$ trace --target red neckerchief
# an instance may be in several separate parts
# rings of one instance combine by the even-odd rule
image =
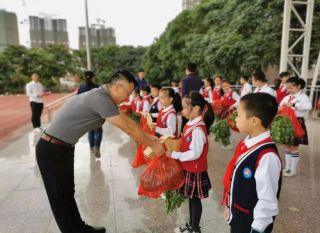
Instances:
[[[221,202],[222,205],[225,204],[227,205],[228,200],[227,196],[228,197],[227,193],[229,192],[231,183],[231,178],[233,174],[236,164],[240,156],[244,153],[264,143],[271,142],[273,142],[272,141],[271,137],[269,137],[265,139],[261,141],[260,141],[249,148],[245,145],[244,140],[240,143],[239,144],[236,149],[233,157],[230,161],[227,167],[223,180],[224,187],[223,196]]]
[[[289,96],[288,104],[290,102],[292,102],[290,101],[295,99],[295,97],[296,96],[293,95]]]

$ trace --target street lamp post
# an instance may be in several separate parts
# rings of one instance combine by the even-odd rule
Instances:
[[[89,26],[88,19],[88,13],[87,0],[85,0],[85,8],[86,24],[86,46],[87,62],[87,69],[90,70],[91,70],[92,66],[91,65],[91,60],[90,45],[90,41],[89,28],[88,24]]]

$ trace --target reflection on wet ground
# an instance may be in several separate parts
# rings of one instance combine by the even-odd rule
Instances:
[[[106,124],[104,128],[104,136],[101,148],[102,156],[101,160],[96,161],[90,155],[86,136],[82,137],[76,146],[75,167],[76,199],[83,219],[90,224],[94,225],[105,226],[110,233],[162,233],[173,232],[174,227],[186,223],[188,211],[186,202],[177,212],[166,215],[164,201],[160,199],[153,200],[141,197],[137,195],[139,176],[143,168],[133,169],[130,165],[137,145],[118,129]],[[7,233],[55,233],[60,231],[53,218],[35,159],[34,152],[34,141],[37,137],[31,132],[0,150],[0,233]],[[320,167],[320,121],[311,119],[308,122],[310,146],[300,148],[302,156],[298,176],[284,179],[280,201],[280,213],[276,220],[274,232],[283,233],[303,233],[318,232],[320,228],[320,212],[317,207],[320,202],[320,186],[319,182],[320,170],[316,168]],[[221,180],[227,164],[234,150],[221,150],[219,145],[210,138],[209,169],[209,174],[213,184],[213,189],[210,193],[210,197],[203,201],[203,213],[201,223],[203,233],[222,233],[229,232],[229,228],[223,220],[223,208],[219,205],[222,189]],[[278,148],[283,154],[283,147]],[[238,134],[237,139],[242,137]]]

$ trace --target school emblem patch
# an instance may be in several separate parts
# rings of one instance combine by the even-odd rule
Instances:
[[[191,140],[192,139],[188,136],[186,139],[187,142],[189,143]]]
[[[245,167],[247,168],[244,168],[243,173],[244,178],[249,179],[252,177],[252,172],[249,168]]]

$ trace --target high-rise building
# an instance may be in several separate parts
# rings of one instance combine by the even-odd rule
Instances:
[[[198,4],[199,4],[201,0],[183,0],[182,5],[182,9],[185,10],[189,10],[193,8]]]
[[[113,28],[109,27],[110,28],[105,28],[105,26],[101,25],[100,24],[97,28],[93,26],[89,28],[90,42],[90,48],[97,48],[102,47],[109,44],[115,44],[116,42],[115,31]],[[86,34],[85,27],[79,27],[79,49],[85,49],[86,47]]]
[[[11,45],[19,45],[19,39],[18,28],[17,17],[15,13],[11,12],[7,12],[6,10],[0,9],[0,52],[4,50],[7,47]]]
[[[32,48],[43,48],[50,44],[59,44],[64,46],[68,48],[69,46],[69,42],[67,28],[67,21],[64,19],[53,19],[49,16],[41,17],[33,16],[29,16],[30,30],[30,42]]]

